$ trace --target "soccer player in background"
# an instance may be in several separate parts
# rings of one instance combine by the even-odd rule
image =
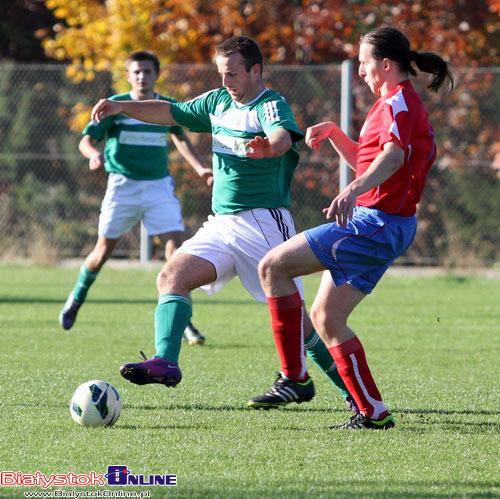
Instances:
[[[89,170],[94,171],[104,168],[109,173],[106,192],[103,200],[99,219],[97,243],[82,265],[76,283],[59,315],[59,322],[64,329],[69,329],[74,325],[78,311],[84,302],[88,291],[103,265],[112,254],[122,235],[130,230],[138,221],[142,220],[149,236],[158,236],[165,248],[165,257],[168,261],[182,242],[183,224],[180,203],[175,194],[173,179],[168,170],[167,134],[170,133],[176,148],[201,177],[206,177],[210,186],[212,181],[212,168],[205,168],[181,126],[158,126],[121,115],[109,117],[99,123],[92,121],[85,127],[79,146],[80,151],[89,161]],[[160,73],[160,64],[156,55],[148,51],[138,51],[131,54],[125,62],[126,76],[131,86],[130,92],[109,97],[114,101],[140,101],[154,99],[159,101],[174,102],[172,98],[163,96],[155,92],[155,85]],[[191,344],[203,343],[206,339],[189,321],[186,325],[183,338]],[[104,153],[98,148],[97,143],[106,138]]]
[[[182,334],[191,314],[190,291],[197,288],[208,294],[214,294],[237,275],[250,294],[259,301],[266,302],[257,271],[258,263],[268,250],[295,234],[293,220],[287,208],[290,203],[290,184],[299,159],[296,143],[303,138],[290,107],[282,95],[265,87],[262,77],[263,59],[261,49],[253,39],[241,36],[230,38],[216,48],[216,64],[223,86],[184,103],[171,103],[163,101],[145,101],[141,102],[102,100],[92,110],[92,119],[102,123],[112,115],[121,114],[163,125],[183,125],[195,132],[212,133],[214,177],[212,207],[214,213],[191,239],[186,241],[160,271],[157,281],[159,299],[155,314],[155,356],[142,362],[122,365],[120,371],[125,378],[136,384],[161,383],[167,386],[176,386],[183,376],[178,365]],[[309,354],[337,386],[352,408],[352,403],[334,363],[304,312],[302,284],[297,280],[299,290],[297,318],[300,327],[284,335],[276,326],[274,336],[281,363],[281,371],[272,388],[262,396],[251,399],[247,404],[254,408],[273,408],[293,402],[299,403],[311,400],[315,393],[314,385],[307,371],[304,352],[304,335]],[[246,157],[253,145],[266,142],[269,158]]]
[[[394,27],[382,27],[362,36],[359,50],[359,75],[379,98],[369,112],[360,133],[359,142],[352,140],[330,121],[307,128],[306,143],[316,151],[326,138],[356,173],[355,179],[323,210],[327,219],[334,218],[334,222],[322,225],[299,234],[270,251],[260,263],[259,270],[262,285],[267,297],[273,324],[278,320],[285,335],[299,327],[300,294],[293,279],[298,276],[324,270],[319,289],[311,309],[311,319],[337,365],[338,370],[360,410],[347,423],[331,428],[348,429],[386,429],[394,426],[394,420],[385,405],[369,369],[362,344],[347,324],[350,314],[366,295],[372,291],[390,264],[410,247],[416,232],[416,206],[420,199],[428,171],[437,156],[433,130],[428,120],[428,113],[408,77],[416,74],[413,64],[421,71],[433,74],[428,88],[436,92],[447,79],[453,88],[453,76],[447,63],[439,55],[411,51],[408,39]],[[259,155],[267,156],[272,153],[263,146]],[[293,306],[297,314],[292,315]]]

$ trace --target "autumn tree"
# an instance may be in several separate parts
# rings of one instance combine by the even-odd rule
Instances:
[[[147,48],[157,52],[164,63],[179,62],[207,62],[211,60],[214,46],[229,36],[244,34],[256,38],[261,45],[268,61],[272,63],[325,63],[338,62],[355,55],[357,42],[360,35],[381,24],[391,24],[403,30],[418,49],[433,50],[448,57],[454,65],[492,65],[500,63],[500,24],[498,0],[481,0],[473,3],[466,0],[361,0],[346,2],[342,0],[277,0],[271,2],[263,0],[150,0],[146,2],[137,0],[45,0],[47,6],[61,22],[55,25],[53,36],[43,40],[47,54],[59,60],[70,60],[72,64],[69,75],[77,81],[93,78],[95,71],[109,70],[116,74],[121,74],[121,63],[129,52],[138,48]]]

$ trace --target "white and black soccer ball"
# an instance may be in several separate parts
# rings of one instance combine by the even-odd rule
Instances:
[[[110,383],[100,380],[90,380],[80,385],[75,391],[70,402],[70,414],[75,421],[82,426],[112,426],[118,419],[120,415],[122,406],[121,397],[119,393]]]

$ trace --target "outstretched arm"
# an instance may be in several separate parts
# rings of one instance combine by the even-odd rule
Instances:
[[[251,149],[246,154],[247,157],[255,159],[261,159],[267,157],[279,157],[286,153],[292,146],[292,138],[290,133],[287,129],[279,128],[269,137],[262,137],[258,136],[247,143],[247,147]]]
[[[192,144],[187,135],[184,133],[180,135],[171,134],[172,139],[176,147],[180,153],[198,174],[201,177],[206,178],[207,185],[211,186],[213,182],[213,173],[212,168],[208,168],[203,165]]]
[[[178,124],[173,118],[171,112],[169,102],[160,100],[131,101],[118,101],[105,99],[101,99],[92,109],[91,117],[92,121],[100,122],[105,118],[111,115],[122,114],[146,122],[161,125],[174,125]]]
[[[307,128],[305,141],[308,146],[314,150],[319,150],[322,141],[328,139],[339,155],[344,159],[351,169],[355,170],[356,160],[356,156],[359,144],[355,141],[351,139],[333,122],[324,122]]]

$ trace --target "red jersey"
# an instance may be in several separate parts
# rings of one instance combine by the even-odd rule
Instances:
[[[415,91],[410,81],[406,80],[397,85],[396,89],[379,98],[368,114],[360,133],[359,146],[356,159],[356,176],[362,175],[381,152],[385,143],[394,140],[398,141],[405,153],[403,165],[388,179],[380,185],[358,196],[356,205],[375,208],[387,213],[403,216],[412,216],[416,211],[416,206],[420,199],[425,183],[428,171],[436,157],[436,149],[434,139],[434,132],[428,120],[428,114],[419,95]]]

